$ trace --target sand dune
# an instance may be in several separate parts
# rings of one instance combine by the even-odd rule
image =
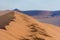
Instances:
[[[10,12],[9,12],[6,14],[0,16],[0,23],[1,21],[0,26],[0,40],[60,40],[60,34],[59,36],[60,32],[60,28],[51,24],[48,24],[39,22],[31,17],[29,16],[16,11],[12,11]]]

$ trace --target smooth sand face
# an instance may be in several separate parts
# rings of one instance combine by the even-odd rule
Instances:
[[[5,27],[5,30],[4,29],[0,29],[0,38],[1,40],[60,40],[60,35],[59,34],[60,34],[60,28],[51,24],[41,23],[41,22],[36,21],[35,19],[33,19],[32,17],[26,15],[18,12],[14,11],[4,15],[2,15],[3,19],[1,19],[2,20],[1,22],[2,22],[2,24],[0,24],[0,25],[5,25],[3,27]],[[5,17],[5,18],[4,18]],[[3,20],[4,19],[4,20]]]

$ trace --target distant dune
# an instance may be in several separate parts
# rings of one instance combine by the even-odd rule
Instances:
[[[0,40],[60,40],[60,27],[58,27],[54,25],[41,22],[40,22],[29,16],[20,12],[14,11],[10,11],[6,13],[5,13],[2,15],[0,15],[0,23],[1,21],[0,26]]]

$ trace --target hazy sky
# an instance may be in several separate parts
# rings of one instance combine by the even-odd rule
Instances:
[[[10,9],[14,9],[17,8],[21,10],[60,10],[60,0],[0,0],[0,10]]]

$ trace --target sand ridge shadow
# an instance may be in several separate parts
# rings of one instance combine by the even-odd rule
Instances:
[[[5,15],[0,16],[0,29],[5,29],[5,27],[7,24],[8,26],[10,22],[14,20],[12,19],[16,18],[14,16],[14,12],[8,12],[10,13],[6,13]]]

